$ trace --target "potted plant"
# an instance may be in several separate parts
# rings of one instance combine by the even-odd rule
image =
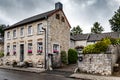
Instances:
[[[37,53],[40,54],[42,53],[42,50],[38,50]]]
[[[59,53],[59,51],[57,50],[53,50],[53,53]]]
[[[16,51],[13,51],[13,55],[16,55]]]
[[[32,50],[28,50],[28,54],[32,54]]]

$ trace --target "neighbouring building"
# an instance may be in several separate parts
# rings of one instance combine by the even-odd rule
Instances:
[[[4,50],[4,38],[0,36],[0,52],[3,52]]]
[[[13,61],[22,62],[26,61],[33,62],[35,66],[36,65],[40,62],[44,64],[45,65],[47,65],[51,63],[56,66],[59,66],[60,58],[60,53],[62,50],[67,51],[68,51],[70,43],[70,25],[63,11],[63,5],[59,2],[55,4],[55,9],[44,13],[40,14],[34,16],[23,20],[17,23],[12,25],[12,26],[6,28],[5,30],[5,34],[4,41],[5,41],[4,45],[5,63],[12,63]],[[49,56],[50,54],[51,56],[52,59],[49,59]]]
[[[102,39],[106,37],[116,38],[120,38],[120,33],[118,32],[111,32],[107,33],[95,34],[81,34],[75,35],[70,37],[70,47],[73,48],[77,47],[78,46],[84,46],[84,47],[90,44],[92,44],[96,43],[96,42],[101,40]]]

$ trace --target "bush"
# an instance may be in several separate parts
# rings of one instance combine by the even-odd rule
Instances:
[[[95,46],[96,45],[92,44],[87,46],[83,49],[83,53],[95,53]]]
[[[17,62],[15,60],[12,64],[13,67],[17,67]]]
[[[4,56],[4,52],[0,52],[0,57],[3,57]]]
[[[77,51],[74,49],[69,49],[68,52],[68,60],[69,64],[73,64],[77,62],[78,56]]]
[[[67,64],[67,56],[65,51],[61,51],[61,61],[63,64]]]
[[[108,46],[109,44],[110,46],[110,41],[108,40],[102,40],[104,41],[100,41],[94,44],[86,46],[83,50],[83,53],[90,53],[88,54],[95,53],[93,54],[98,53],[105,52],[107,50]]]

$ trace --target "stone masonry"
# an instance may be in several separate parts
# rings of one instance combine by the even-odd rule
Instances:
[[[82,61],[78,63],[78,68],[79,66],[80,71],[89,73],[94,74],[107,75],[111,75],[112,73],[112,69],[111,65],[112,67],[111,61],[112,63],[111,59],[111,55],[113,54],[106,54],[100,53],[102,54],[87,54],[83,55],[83,61]]]

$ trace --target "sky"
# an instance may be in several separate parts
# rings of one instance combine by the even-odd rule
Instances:
[[[73,27],[79,25],[82,29],[84,34],[85,33],[89,33],[91,32],[91,28],[95,22],[99,22],[104,29],[104,32],[110,32],[111,30],[109,22],[109,18],[110,20],[114,14],[114,12],[118,9],[120,4],[120,0],[0,0],[0,24],[2,24],[11,25],[24,19],[41,13],[49,11],[55,9],[55,3],[57,2],[61,2],[63,5],[63,9],[66,16],[72,28]]]

